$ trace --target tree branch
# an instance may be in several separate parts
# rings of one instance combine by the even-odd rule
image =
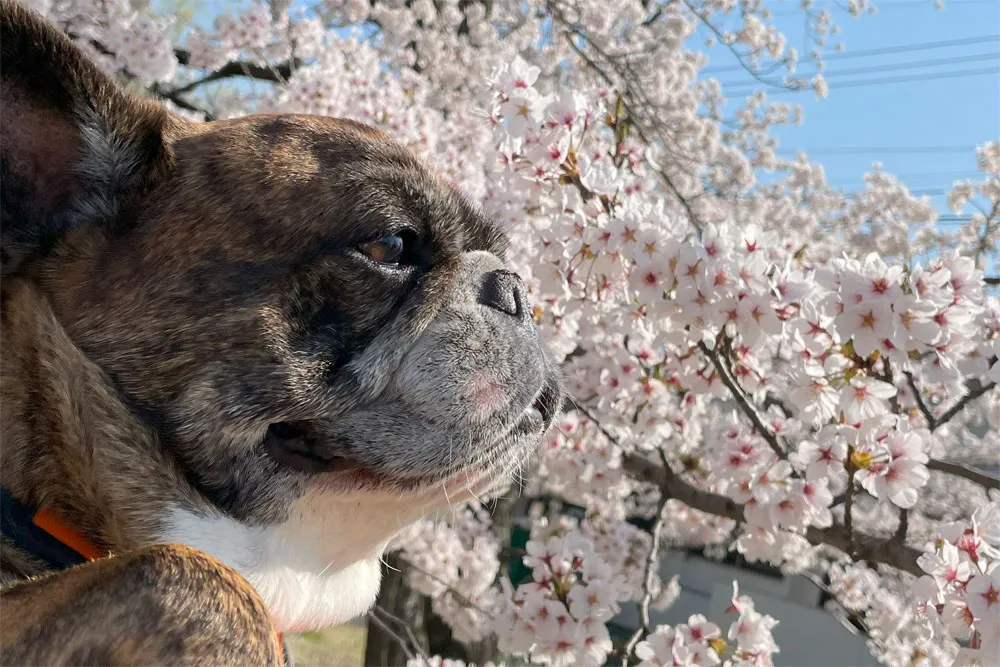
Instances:
[[[285,82],[297,68],[303,64],[303,60],[296,59],[275,65],[263,65],[242,61],[235,61],[227,63],[204,77],[167,92],[173,94],[183,94],[205,84],[224,79],[242,76],[251,79],[279,83]]]
[[[399,642],[404,652],[407,652],[406,641],[398,635],[387,629],[388,623],[393,622],[403,629],[414,651],[420,658],[424,667],[430,667],[430,661],[428,656],[414,634],[407,621],[376,605],[372,607],[369,613],[369,617],[378,616],[382,617],[376,623],[393,638]]]
[[[943,413],[939,417],[935,417],[925,402],[917,387],[913,374],[908,371],[906,373],[908,384],[918,408],[927,422],[928,428],[932,432],[952,419],[971,402],[977,399],[998,385],[995,381],[983,384],[973,380],[967,386],[968,392]]]
[[[150,92],[157,97],[168,100],[180,108],[189,111],[202,114],[207,122],[215,120],[215,115],[206,110],[196,106],[186,100],[179,95],[171,91],[165,90],[157,84],[153,84],[150,89]]]
[[[586,40],[601,56],[610,61],[610,57],[590,41],[588,36],[566,22],[561,13],[549,5],[550,14],[567,30],[563,33],[569,46],[584,62],[593,71],[612,88],[618,87],[621,83],[616,81],[576,44],[573,39],[574,35]],[[649,164],[660,176],[667,188],[674,196],[686,211],[692,225],[700,232],[702,225],[688,199],[684,196],[668,174],[662,169],[655,165]],[[627,121],[645,143],[651,146],[652,142],[647,132],[639,121],[639,115],[633,112],[631,105],[627,100],[623,100],[623,105],[627,115]],[[627,95],[629,91],[626,83],[622,92]],[[624,79],[628,78],[617,72]]]
[[[635,478],[641,481],[657,485],[663,494],[679,501],[694,509],[738,522],[744,520],[743,507],[726,496],[702,490],[692,485],[672,471],[636,454],[628,454],[623,457],[623,468]],[[917,576],[924,574],[916,562],[921,552],[904,544],[863,533],[856,533],[853,537],[843,524],[835,524],[828,528],[808,527],[804,536],[812,544],[829,546],[850,554],[856,559],[885,564]],[[852,542],[854,547],[850,553]]]
[[[751,403],[749,398],[716,351],[710,349],[703,341],[699,341],[698,347],[713,364],[723,382],[729,390],[737,404],[771,448],[781,459],[787,459],[788,448],[762,421],[756,409]]]
[[[440,584],[445,588],[444,594],[451,595],[460,605],[474,610],[492,619],[494,615],[472,601],[460,592],[452,587],[448,582],[416,565],[401,555],[399,560],[408,568],[415,570]]]
[[[986,384],[982,384],[978,387],[974,388],[970,388],[969,392],[955,403],[952,407],[945,411],[941,416],[937,418],[931,430],[933,431],[940,426],[948,422],[970,403],[997,386],[996,382],[991,382]]]
[[[934,459],[930,459],[927,464],[927,468],[966,479],[980,485],[987,489],[1000,490],[1000,480],[983,472],[962,464],[945,460]]]
[[[896,531],[891,539],[901,544],[905,544],[909,523],[909,513],[908,509],[900,508],[899,513],[899,520]]]
[[[789,84],[781,82],[776,82],[764,78],[752,67],[747,64],[742,54],[727,40],[725,36],[706,14],[698,10],[687,0],[683,0],[683,3],[700,22],[714,34],[719,44],[725,46],[737,60],[741,67],[756,80],[765,85],[790,91],[799,91],[805,88],[800,82]],[[787,64],[787,57],[773,66],[772,71],[783,63]]]
[[[387,623],[376,615],[374,609],[368,613],[368,619],[376,624],[384,633],[397,642],[409,660],[414,659],[414,653],[409,647],[407,640],[394,631]]]
[[[657,513],[657,518],[652,531],[652,541],[645,566],[644,593],[640,605],[640,613],[641,623],[627,643],[623,652],[622,661],[622,666],[627,667],[629,658],[636,646],[649,631],[651,623],[649,609],[652,600],[654,583],[658,577],[659,547],[665,520],[665,510],[669,496],[664,493],[661,497]]]
[[[857,470],[852,460],[851,453],[853,453],[853,448],[849,452],[846,465],[848,476],[845,492],[844,511],[844,525],[848,538],[848,542],[845,550],[847,554],[853,557],[854,551],[853,505],[855,490],[855,477]]]
[[[932,432],[952,418],[966,405],[973,400],[986,393],[995,383],[984,385],[970,391],[951,408],[943,414],[940,418],[936,418],[922,398],[912,373],[906,372],[908,385],[913,395],[918,408],[926,421],[929,429]],[[1000,489],[1000,480],[983,472],[959,463],[945,460],[932,459],[927,462],[927,468],[966,479],[989,489]]]
[[[927,423],[929,428],[933,431],[935,419],[929,408],[924,401],[917,386],[912,372],[906,371],[907,382],[919,410]]]

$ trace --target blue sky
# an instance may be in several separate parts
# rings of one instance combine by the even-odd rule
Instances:
[[[886,50],[899,46],[917,46],[922,48],[892,53],[829,59],[826,69],[831,94],[821,101],[810,92],[781,95],[773,98],[802,104],[805,114],[803,125],[777,130],[783,151],[807,150],[811,158],[823,164],[830,184],[847,189],[861,188],[861,175],[879,160],[887,171],[898,174],[914,192],[930,194],[944,211],[944,196],[935,194],[950,187],[953,181],[976,174],[974,147],[989,139],[1000,139],[1000,0],[947,0],[942,11],[926,0],[875,0],[880,9],[877,15],[854,18],[839,10],[835,14],[847,56],[859,51]],[[803,51],[803,19],[795,1],[781,3],[770,2],[776,23],[789,37],[789,44]],[[732,69],[712,72],[722,82],[757,84],[747,72],[733,68],[736,61],[725,48],[711,48],[709,70]],[[838,83],[903,77],[914,79],[910,81],[838,88]],[[929,43],[966,42],[978,37],[977,42],[927,49]],[[828,0],[816,0],[816,8],[834,8],[839,4]],[[925,61],[938,61],[937,65],[899,67]],[[834,76],[839,71],[860,69],[870,71]],[[972,71],[988,73],[960,76],[955,73]],[[801,73],[816,71],[803,66]]]

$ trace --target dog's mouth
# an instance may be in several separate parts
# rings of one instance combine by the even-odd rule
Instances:
[[[536,394],[532,401],[522,412],[519,418],[515,423],[512,432],[519,435],[535,431],[544,432],[552,423],[560,408],[561,394],[558,383],[555,379],[549,379]]]
[[[420,477],[392,474],[365,463],[352,455],[347,447],[331,446],[328,436],[317,434],[309,422],[284,421],[270,424],[263,441],[263,450],[280,468],[310,475],[336,473],[351,485],[404,487],[409,488],[446,484],[452,479],[467,479],[471,476],[488,476],[488,466],[470,466],[461,470],[443,471],[441,475]],[[542,435],[552,423],[559,411],[562,394],[558,380],[548,379],[531,401],[507,427],[498,429],[499,441],[509,441]]]

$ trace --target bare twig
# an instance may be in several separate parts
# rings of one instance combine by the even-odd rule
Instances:
[[[906,372],[907,380],[917,406],[927,422],[928,429],[932,432],[952,419],[970,403],[997,386],[996,381],[982,384],[977,381],[970,382],[967,387],[967,393],[955,402],[952,406],[939,416],[935,417],[921,396],[912,373]]]
[[[622,663],[623,667],[627,667],[629,658],[636,646],[649,631],[651,623],[649,609],[653,596],[653,588],[658,577],[659,547],[665,520],[666,504],[670,497],[665,493],[661,493],[657,516],[652,532],[652,541],[645,566],[644,591],[640,606],[640,612],[641,624],[628,641],[623,652]]]
[[[866,638],[870,638],[870,631],[862,615],[856,612],[849,611],[844,605],[837,595],[814,573],[807,571],[798,573],[802,576],[807,579],[831,598],[837,602],[840,607],[842,617],[832,614],[841,624],[844,628],[853,634],[858,635],[862,635]]]
[[[259,65],[251,62],[235,61],[229,62],[218,69],[201,78],[179,87],[166,92],[177,95],[189,92],[203,85],[224,79],[236,77],[242,77],[276,83],[285,83],[294,70],[303,64],[300,59],[274,65]]]
[[[683,4],[685,4],[694,16],[696,16],[703,25],[714,34],[719,43],[727,48],[737,60],[742,68],[755,79],[762,84],[791,91],[798,91],[804,88],[799,84],[789,84],[781,82],[777,82],[763,78],[755,69],[747,64],[743,56],[726,38],[726,37],[704,12],[700,11],[696,8],[687,0],[683,0]]]
[[[382,615],[384,623],[393,622],[403,629],[416,654],[420,657],[423,663],[426,667],[430,667],[430,659],[415,636],[408,622],[402,619],[383,608],[376,605],[371,609],[370,613]]]
[[[415,659],[413,651],[409,648],[408,641],[397,633],[384,621],[375,614],[373,608],[368,614],[369,620],[375,623],[382,631],[399,644],[401,648],[409,660]]]
[[[609,441],[617,445],[620,445],[618,438],[608,431],[586,406],[578,404],[574,401],[572,408],[581,413],[591,421],[602,433]]]
[[[1000,490],[1000,479],[989,475],[983,472],[962,464],[945,460],[934,459],[930,459],[927,464],[928,469],[934,470],[966,479],[980,485],[987,489]]]
[[[970,388],[969,392],[955,403],[952,407],[947,410],[936,419],[932,431],[951,420],[953,418],[971,402],[975,400],[997,386],[996,382],[991,382],[986,384],[982,384],[974,388]]]
[[[470,600],[464,595],[450,586],[448,582],[416,565],[404,558],[400,558],[400,561],[408,567],[437,582],[446,588],[445,593],[452,596],[462,605],[475,610],[480,613],[490,618],[494,618],[493,614]]]
[[[628,93],[628,86],[616,81],[592,58],[574,42],[574,36],[586,40],[587,44],[592,48],[614,67],[612,58],[589,39],[587,35],[567,22],[560,12],[550,6],[549,8],[554,20],[560,23],[567,30],[563,34],[572,50],[583,60],[585,64],[612,88],[623,87],[623,93]],[[662,169],[652,165],[661,178],[669,191],[673,195],[686,211],[692,225],[700,232],[702,224],[688,200],[680,191],[669,175]],[[643,125],[640,120],[640,116],[632,111],[632,106],[627,100],[623,99],[623,105],[627,115],[627,122],[645,143],[651,144],[650,133]],[[620,72],[615,72],[624,79],[628,78]]]

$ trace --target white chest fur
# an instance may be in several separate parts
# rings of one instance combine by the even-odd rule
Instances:
[[[239,571],[257,590],[267,605],[280,631],[303,631],[345,622],[368,611],[378,592],[381,574],[379,558],[390,538],[416,517],[402,509],[400,497],[340,496],[313,493],[297,501],[290,510],[288,519],[282,524],[258,527],[245,525],[220,513],[200,514],[177,506],[171,511],[159,541],[184,544],[204,551]]]

